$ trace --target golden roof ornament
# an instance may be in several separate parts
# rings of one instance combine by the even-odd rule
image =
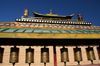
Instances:
[[[32,11],[34,15],[34,17],[55,17],[59,18],[57,17],[62,18],[70,18],[71,19],[74,15],[74,14],[66,16],[61,16],[57,14],[53,14],[52,11],[52,9],[50,9],[50,13],[48,14],[40,14],[33,11]]]
[[[45,15],[52,16],[58,16],[58,13],[57,15],[52,13],[52,9],[50,9],[50,13]]]
[[[50,9],[50,14],[52,14],[52,9]]]

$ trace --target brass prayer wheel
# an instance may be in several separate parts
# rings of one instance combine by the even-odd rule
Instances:
[[[47,48],[41,48],[41,62],[45,62],[43,63],[49,62],[49,49]]]
[[[68,49],[66,48],[62,48],[61,51],[61,62],[68,62],[69,61],[68,58]]]
[[[33,60],[34,58],[33,54],[34,56],[33,52],[34,54],[34,49],[28,48],[30,49],[26,49],[26,63],[33,63],[35,61]]]
[[[95,60],[95,56],[94,53],[93,48],[87,48],[88,54],[88,60]]]
[[[75,61],[82,61],[81,49],[82,48],[74,48],[75,54]]]
[[[100,47],[97,48],[98,54],[99,60],[100,58]]]
[[[2,54],[0,49],[0,63],[2,63]]]
[[[0,48],[0,63],[2,63],[3,55],[3,48]]]
[[[17,63],[18,61],[18,55],[19,49],[17,48],[11,48],[10,59],[10,63]]]
[[[28,8],[27,10],[26,8],[24,11],[24,18],[28,18],[29,12]]]

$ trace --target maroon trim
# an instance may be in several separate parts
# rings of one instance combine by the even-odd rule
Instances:
[[[54,66],[57,66],[57,62],[56,53],[56,48],[57,47],[53,46],[54,52]]]
[[[57,61],[56,54],[54,54],[54,66],[57,66]]]

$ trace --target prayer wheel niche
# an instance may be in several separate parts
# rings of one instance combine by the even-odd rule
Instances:
[[[3,55],[3,51],[4,49],[0,47],[0,63],[2,63]]]
[[[11,48],[10,57],[10,63],[17,63],[18,61],[18,57],[19,49],[17,48]]]
[[[41,62],[45,63],[48,62],[49,62],[49,49],[47,48],[41,48]]]
[[[95,60],[95,56],[94,53],[93,48],[87,48],[87,52],[88,60]]]
[[[34,49],[28,48],[30,49],[26,49],[26,63],[33,63],[34,62],[33,58],[34,60]]]
[[[75,57],[75,61],[82,61],[81,49],[82,48],[74,48]]]
[[[66,48],[62,48],[61,51],[61,62],[68,62],[69,61],[68,56],[68,49]]]

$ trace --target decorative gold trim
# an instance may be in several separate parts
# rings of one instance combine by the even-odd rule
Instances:
[[[39,38],[44,39],[48,38],[51,39],[55,39],[53,38],[58,39],[100,39],[100,34],[79,34],[73,33],[75,34],[65,33],[0,33],[0,37],[3,38],[34,38],[32,39],[36,38],[41,39]]]

